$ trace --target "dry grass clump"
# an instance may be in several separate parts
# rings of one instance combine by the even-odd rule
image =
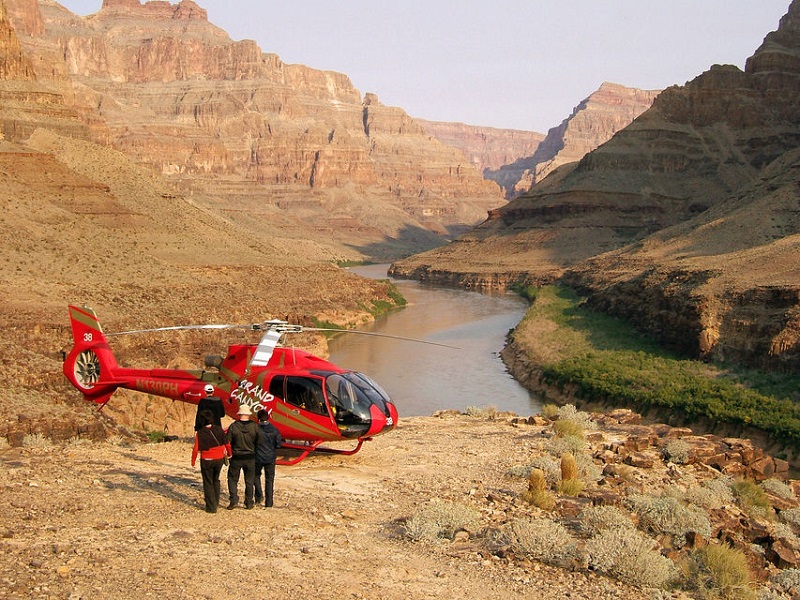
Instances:
[[[597,506],[591,506],[584,509],[578,514],[579,526],[581,531],[591,536],[596,535],[605,530],[616,530],[626,528],[635,528],[635,524],[631,518],[630,514],[621,508],[616,506],[608,505],[601,505]]]
[[[578,476],[578,468],[576,459],[574,455],[566,452],[561,458],[561,479],[558,484],[557,491],[562,494],[569,496],[577,496],[583,489],[583,483]]]
[[[655,534],[666,534],[672,536],[674,545],[679,548],[684,546],[686,542],[686,534],[692,532],[698,533],[705,537],[711,536],[712,529],[706,513],[695,505],[685,505],[675,498],[670,496],[657,497],[644,495],[631,495],[628,500],[632,508],[639,516],[639,523],[641,527]]]
[[[747,512],[755,516],[767,517],[771,517],[773,513],[772,507],[764,489],[754,482],[746,480],[736,480],[731,484],[731,488],[738,504]]]
[[[48,448],[53,446],[52,441],[41,433],[35,433],[33,434],[27,434],[23,437],[22,446],[29,448]]]
[[[753,587],[753,579],[744,553],[725,544],[713,544],[694,552],[688,557],[684,567],[686,585],[691,589],[697,592],[700,598],[707,599],[736,600],[753,600],[757,597]]]
[[[656,542],[634,528],[627,527],[619,529],[605,529],[596,536],[588,540],[586,548],[588,553],[590,566],[600,572],[624,582],[642,588],[653,588],[666,589],[678,576],[677,568],[671,560],[661,555]]]
[[[691,448],[689,444],[683,440],[676,438],[674,438],[667,441],[665,445],[661,449],[661,454],[664,460],[678,464],[683,464],[687,463],[690,457],[690,452]]]
[[[485,419],[489,420],[494,418],[497,414],[497,407],[494,405],[488,405],[483,407],[471,406],[466,407],[464,411],[465,415],[477,418]]]
[[[457,531],[473,529],[479,522],[480,514],[476,509],[460,504],[447,502],[435,499],[412,515],[404,524],[405,533],[412,539],[416,541],[422,540],[435,541],[442,539],[452,540]]]
[[[516,553],[544,563],[559,566],[563,566],[578,558],[578,546],[577,539],[561,524],[546,518],[540,519],[518,519],[512,523],[512,547]]]
[[[553,420],[557,420],[559,413],[559,407],[554,404],[543,404],[541,411],[541,415],[548,419]]]
[[[540,469],[533,468],[530,472],[528,489],[522,495],[523,500],[543,510],[552,510],[555,505],[555,497],[547,488],[547,482],[544,472]]]

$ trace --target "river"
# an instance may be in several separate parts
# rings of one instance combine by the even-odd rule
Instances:
[[[512,378],[499,356],[504,345],[507,332],[521,320],[528,304],[518,296],[510,294],[487,294],[433,286],[409,280],[393,280],[409,304],[379,318],[369,331],[448,345],[455,348],[375,336],[355,335],[341,335],[330,341],[331,361],[343,367],[363,372],[380,384],[394,401],[401,416],[429,415],[438,410],[493,406],[525,416],[539,412],[542,403]],[[352,272],[371,278],[386,278],[388,264],[353,268]]]

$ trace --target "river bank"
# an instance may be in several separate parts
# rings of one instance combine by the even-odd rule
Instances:
[[[645,338],[623,322],[580,308],[580,300],[565,288],[541,288],[533,297],[532,304],[519,326],[511,332],[501,355],[510,372],[524,386],[541,397],[543,401],[561,404],[572,403],[588,409],[630,408],[650,420],[691,427],[697,434],[712,433],[723,437],[746,437],[765,451],[788,461],[794,470],[800,468],[800,422],[797,418],[796,377],[773,377],[768,386],[760,383],[752,372],[742,376],[713,365],[682,359],[664,352],[651,340]]]

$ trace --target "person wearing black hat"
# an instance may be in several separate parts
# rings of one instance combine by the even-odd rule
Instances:
[[[196,432],[200,430],[202,426],[200,423],[200,413],[205,410],[211,411],[212,417],[212,422],[214,425],[221,426],[221,420],[225,415],[225,410],[221,398],[214,394],[214,386],[210,384],[206,384],[204,388],[205,397],[201,398],[197,406],[197,410],[194,428]]]

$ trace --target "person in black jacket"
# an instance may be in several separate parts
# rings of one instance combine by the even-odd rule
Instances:
[[[260,428],[265,436],[256,448],[255,479],[255,503],[259,502],[263,499],[266,507],[273,507],[274,477],[277,457],[276,450],[282,446],[282,437],[279,431],[270,421],[269,411],[262,409],[257,414]],[[262,494],[261,479],[262,470],[264,475],[264,487]]]
[[[252,509],[254,505],[255,452],[264,435],[259,426],[251,420],[251,409],[245,405],[241,405],[236,416],[240,418],[229,426],[227,434],[227,439],[231,446],[232,454],[228,470],[229,505],[226,509],[231,510],[238,506],[238,485],[240,472],[244,472],[245,488],[245,509]]]
[[[195,424],[194,428],[196,432],[201,429],[200,420],[200,414],[205,410],[210,411],[213,419],[212,422],[214,425],[221,426],[221,420],[225,415],[225,410],[221,398],[214,395],[214,386],[210,384],[205,384],[204,391],[206,396],[200,400],[197,406],[197,410]]]

